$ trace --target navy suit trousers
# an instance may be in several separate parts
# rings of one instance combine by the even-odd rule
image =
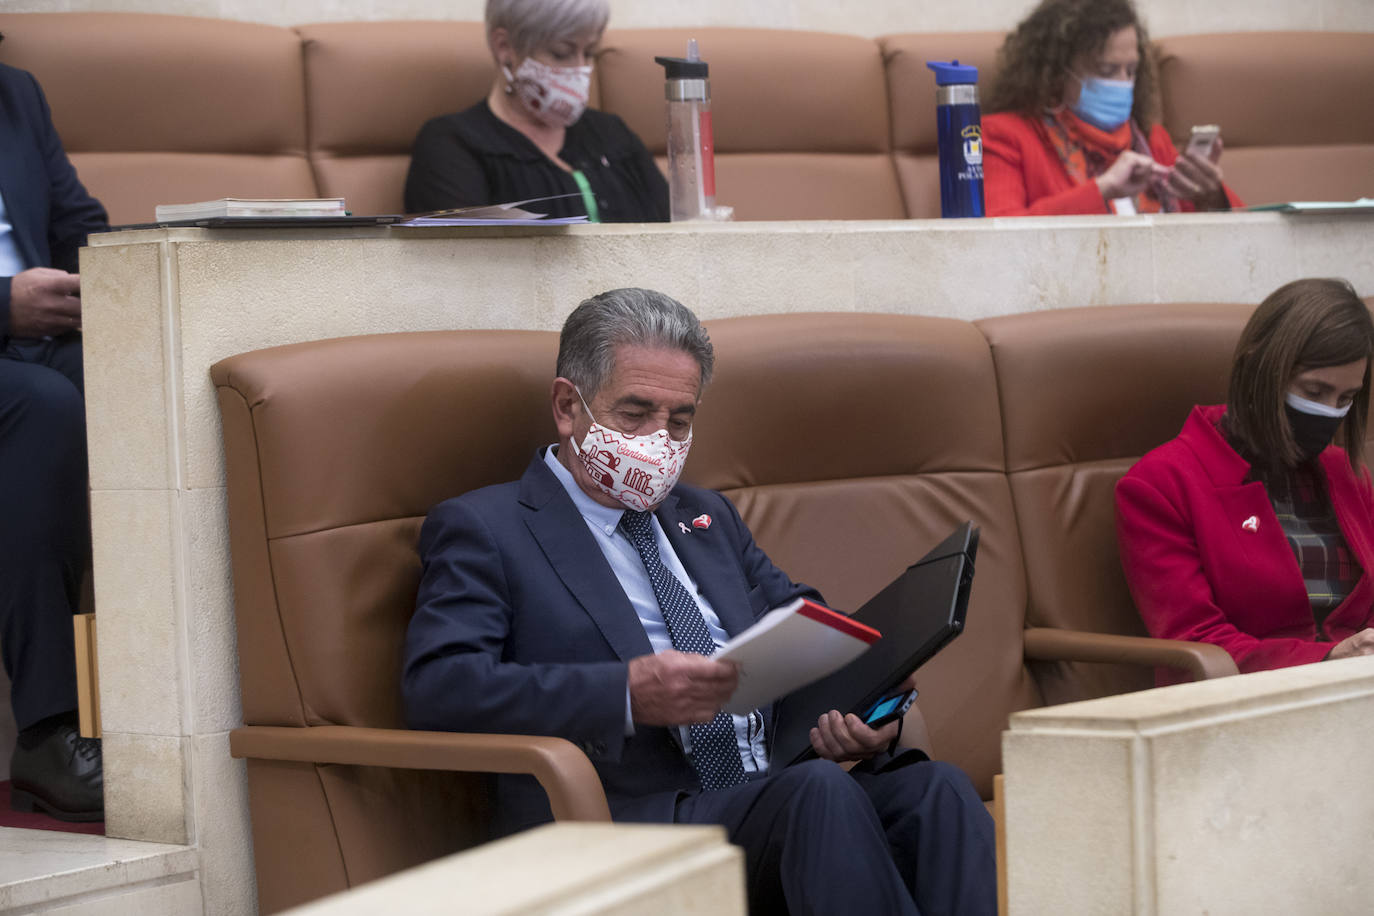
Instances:
[[[731,842],[744,848],[751,916],[770,914],[845,916],[852,914],[911,914],[975,916],[996,913],[994,825],[966,775],[952,765],[927,760],[920,752],[908,752],[875,768],[865,763],[846,773],[837,763],[810,760],[730,789],[696,794],[679,801],[675,820],[680,823],[723,824]]]
[[[72,614],[78,608],[81,581],[90,553],[87,462],[81,337],[76,333],[50,341],[7,341],[0,353],[0,532],[0,653],[11,684],[11,703],[20,730],[44,718],[77,708]]]

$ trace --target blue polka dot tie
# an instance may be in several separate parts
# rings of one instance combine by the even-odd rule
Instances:
[[[620,524],[639,554],[650,579],[674,648],[679,651],[709,656],[716,650],[698,605],[679,580],[662,564],[649,512],[627,510],[623,515]],[[707,723],[690,725],[692,760],[704,789],[711,790],[734,786],[745,779],[732,716],[722,711]]]

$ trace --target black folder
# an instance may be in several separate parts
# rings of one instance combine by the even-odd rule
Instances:
[[[883,636],[854,661],[830,675],[780,699],[774,720],[770,756],[773,766],[782,766],[815,756],[808,734],[820,715],[834,709],[861,715],[957,636],[964,627],[980,532],[970,521],[961,526],[853,614],[853,619],[877,629]]]

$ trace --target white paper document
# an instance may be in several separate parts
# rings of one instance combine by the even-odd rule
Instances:
[[[733,714],[745,714],[803,686],[832,673],[857,658],[882,636],[879,632],[807,599],[799,599],[787,606],[770,611],[754,625],[722,646],[713,657],[734,662],[739,666],[739,684],[723,709]]]
[[[579,197],[574,193],[489,205],[482,205],[422,213],[396,225],[404,227],[443,226],[521,226],[534,225],[555,226],[588,223],[587,215],[549,218],[546,214],[523,209],[524,205],[571,197]]]
[[[1291,214],[1336,214],[1374,212],[1374,198],[1362,198],[1352,201],[1299,201],[1251,206],[1245,209],[1252,211],[1272,211]]]

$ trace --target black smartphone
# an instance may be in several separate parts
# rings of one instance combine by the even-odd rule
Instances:
[[[862,718],[868,727],[877,729],[902,716],[908,711],[916,699],[918,692],[915,688],[884,697],[871,706]]]

